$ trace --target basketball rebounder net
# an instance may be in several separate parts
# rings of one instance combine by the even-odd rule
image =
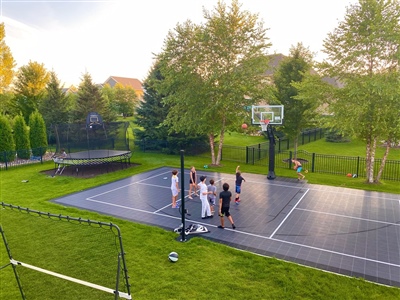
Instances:
[[[8,254],[8,262],[5,255],[2,256],[0,269],[3,278],[13,279],[17,280],[15,285],[8,285],[18,287],[22,299],[132,299],[120,229],[114,224],[42,212],[34,210],[0,202],[0,231],[4,245],[3,252]],[[8,292],[18,295],[18,290]]]

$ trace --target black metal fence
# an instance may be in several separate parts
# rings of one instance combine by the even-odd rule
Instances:
[[[308,152],[303,150],[298,150],[296,158],[302,160],[302,165],[308,172],[344,175],[350,174],[359,177],[366,177],[366,158],[359,156],[355,157],[349,156],[328,155]],[[254,165],[267,166],[269,161],[269,147],[251,147],[253,148],[224,145],[222,152],[223,160],[232,161]],[[387,160],[381,178],[384,180],[389,180],[400,181],[400,160]],[[282,168],[291,169],[292,165],[291,160],[294,156],[293,151],[284,150],[275,152],[275,168]],[[374,159],[374,176],[378,172],[382,161],[379,157]]]

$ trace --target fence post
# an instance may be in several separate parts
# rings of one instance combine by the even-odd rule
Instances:
[[[252,147],[252,153],[253,151],[252,156],[252,165],[256,164],[255,163],[255,149],[256,148]]]
[[[293,168],[292,167],[292,161],[293,155],[292,151],[289,151],[289,169]]]
[[[3,155],[5,164],[5,169],[8,170],[8,164],[6,151],[3,151]]]
[[[246,164],[248,164],[249,159],[248,154],[249,148],[250,147],[246,146],[246,151],[245,149],[246,153],[246,156],[245,154],[246,159],[244,160],[246,160]]]
[[[311,172],[314,172],[315,168],[315,153],[312,153],[312,165]]]
[[[358,155],[357,160],[356,173],[358,177],[359,175],[359,168],[360,158]]]

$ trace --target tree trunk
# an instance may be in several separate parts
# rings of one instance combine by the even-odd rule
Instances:
[[[369,138],[367,138],[366,143],[366,176],[367,182],[372,182],[372,180],[370,181],[369,175],[370,177],[371,161],[371,139]]]
[[[385,154],[384,154],[379,170],[377,175],[374,181],[375,183],[379,183],[381,176],[383,172],[388,155],[390,151],[391,145],[391,140],[388,140],[386,146]]]
[[[375,136],[372,140],[372,143],[370,143],[369,154],[369,160],[368,165],[369,163],[369,168],[367,176],[367,182],[369,183],[373,183],[374,181],[374,176],[373,178],[374,172],[374,163],[376,146],[377,142],[377,138]]]
[[[211,133],[209,135],[209,140],[210,144],[211,154],[212,164],[214,165],[216,163],[215,158],[214,140],[214,135],[215,134]]]
[[[222,158],[222,150],[224,138],[224,131],[225,133],[224,126],[221,130],[220,134],[220,138],[218,148],[218,153],[216,163],[216,165],[219,165]]]

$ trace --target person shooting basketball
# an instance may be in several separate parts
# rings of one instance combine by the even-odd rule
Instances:
[[[292,163],[294,163],[294,170],[296,170],[298,178],[298,180],[301,180],[305,178],[305,174],[304,176],[301,172],[303,168],[302,167],[302,166],[301,162],[295,159],[292,159]]]

